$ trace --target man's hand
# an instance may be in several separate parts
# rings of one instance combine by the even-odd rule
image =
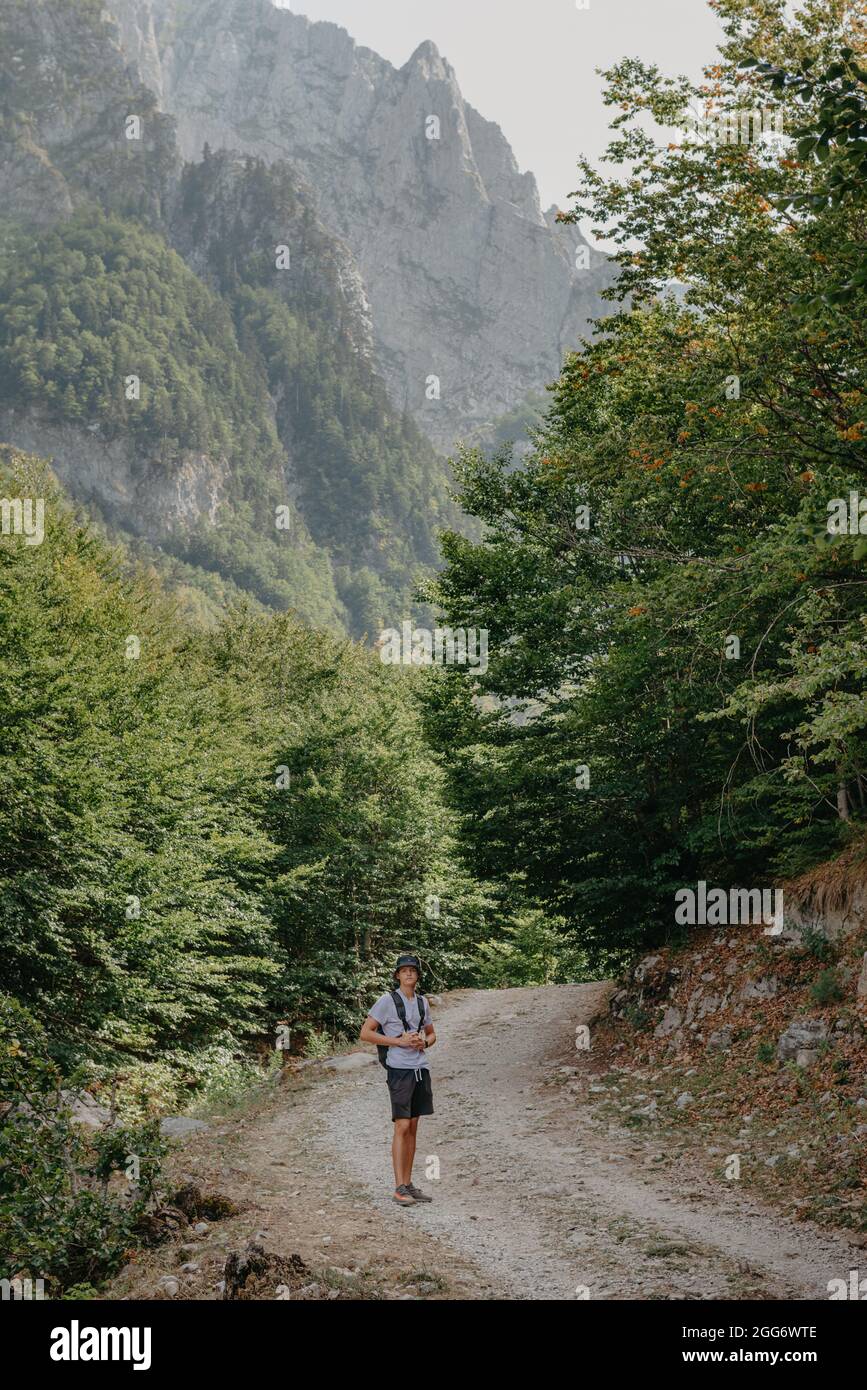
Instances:
[[[425,1046],[425,1041],[421,1034],[417,1031],[406,1032],[399,1041],[401,1045],[417,1050],[423,1050]]]

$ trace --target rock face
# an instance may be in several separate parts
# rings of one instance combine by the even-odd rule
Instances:
[[[164,194],[176,177],[180,165],[172,120],[157,109],[155,94],[145,86],[112,37],[112,30],[98,22],[92,6],[63,5],[55,0],[41,0],[39,4],[0,7],[0,48],[10,56],[0,76],[2,138],[0,142],[0,181],[5,215],[40,225],[52,225],[86,199],[96,200],[107,210],[126,212],[132,209],[141,220],[158,219]],[[134,140],[127,124],[132,115],[140,122]]]
[[[199,159],[206,144],[290,163],[314,189],[321,219],[347,243],[359,265],[371,307],[378,358],[393,404],[412,413],[429,437],[442,446],[514,407],[526,393],[557,377],[564,353],[577,347],[589,319],[607,311],[598,294],[612,278],[607,257],[587,247],[577,229],[556,224],[554,208],[543,214],[533,175],[520,172],[502,131],[464,102],[453,69],[430,42],[423,43],[400,70],[352,40],[345,30],[276,8],[267,0],[109,0],[127,60],[176,121],[182,154]]]
[[[0,409],[0,439],[25,452],[47,458],[52,463],[55,474],[76,498],[99,509],[108,521],[148,540],[156,542],[201,522],[215,525],[226,487],[227,467],[225,460],[187,450],[171,473],[160,467],[157,459],[144,456],[129,438],[103,440],[96,426],[93,431],[46,418],[31,410]]]
[[[796,1060],[799,1065],[808,1065],[807,1057],[818,1053],[818,1046],[827,1039],[829,1030],[826,1022],[819,1018],[804,1018],[793,1021],[781,1036],[778,1042],[778,1055],[781,1061]]]
[[[448,494],[450,470],[410,419],[392,408],[377,361],[372,314],[363,276],[350,246],[316,215],[316,192],[304,182],[298,165],[222,149],[185,164],[177,145],[174,119],[159,108],[162,70],[149,0],[119,0],[115,16],[94,0],[17,0],[0,8],[0,138],[0,200],[4,218],[18,224],[13,250],[31,270],[41,230],[53,229],[64,244],[77,234],[70,223],[97,225],[100,245],[107,241],[101,214],[139,227],[144,274],[153,276],[154,317],[164,312],[153,262],[156,241],[180,256],[201,287],[181,277],[190,298],[188,317],[201,346],[217,354],[213,368],[199,373],[200,400],[174,446],[160,428],[131,429],[113,417],[111,389],[94,392],[85,378],[58,384],[49,345],[59,335],[57,313],[32,314],[34,330],[43,336],[43,378],[32,388],[14,367],[0,371],[0,443],[51,461],[64,489],[120,532],[192,566],[184,579],[208,590],[214,572],[274,607],[292,606],[305,620],[362,635],[411,610],[419,569],[437,563],[436,530],[460,521]],[[96,338],[111,338],[117,327],[115,308],[102,298],[88,323]],[[224,411],[227,381],[245,383],[219,440],[206,425]],[[86,258],[64,255],[65,278],[77,289],[97,272]],[[286,547],[274,524],[276,502],[291,508],[293,544]],[[175,407],[185,363],[162,389]],[[248,567],[251,546],[262,561]]]

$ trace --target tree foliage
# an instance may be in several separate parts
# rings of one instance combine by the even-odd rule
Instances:
[[[439,773],[422,739],[411,687],[368,652],[303,627],[288,615],[235,614],[207,633],[186,626],[154,577],[135,571],[75,519],[43,468],[9,453],[5,493],[46,499],[46,537],[30,547],[14,534],[0,538],[0,698],[4,712],[0,749],[0,931],[5,987],[47,1031],[54,1059],[67,1066],[86,1058],[108,1070],[160,1057],[183,1071],[191,1057],[227,1037],[238,1045],[272,1033],[277,1020],[340,1032],[358,1027],[362,996],[387,977],[391,957],[407,944],[425,951],[438,978],[458,978],[484,913],[484,899],[453,856],[454,819],[441,802]],[[444,917],[430,919],[425,908],[430,895],[442,895]]]
[[[728,40],[698,89],[630,59],[607,72],[607,102],[617,110],[609,159],[621,171],[607,178],[582,161],[582,185],[568,219],[589,216],[620,262],[619,311],[567,362],[555,387],[547,430],[525,468],[514,470],[508,456],[465,455],[459,469],[461,502],[487,529],[477,545],[454,533],[445,538],[446,571],[429,591],[453,622],[488,627],[493,658],[480,686],[497,705],[453,719],[455,693],[435,691],[428,715],[434,736],[460,740],[451,796],[469,814],[468,843],[488,872],[509,873],[601,959],[626,946],[658,941],[673,929],[673,891],[689,882],[765,883],[828,857],[862,831],[867,744],[863,685],[867,538],[828,530],[829,504],[865,486],[864,195],[813,198],[851,170],[853,143],[832,133],[820,163],[784,140],[667,139],[649,133],[647,115],[671,130],[691,105],[711,121],[722,112],[782,105],[785,130],[825,129],[831,108],[824,84],[792,93],[755,60],[795,69],[810,64],[833,84],[862,24],[853,5],[817,0],[787,29],[776,1],[719,0]]]

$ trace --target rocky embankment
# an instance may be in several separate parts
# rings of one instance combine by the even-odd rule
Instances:
[[[612,996],[608,1018],[595,1030],[583,1075],[587,1094],[602,1110],[660,1145],[699,1155],[708,1168],[773,1202],[795,1217],[840,1227],[867,1242],[867,959],[864,927],[857,917],[845,924],[803,923],[775,937],[754,926],[696,932],[685,946],[648,955],[633,966]]]

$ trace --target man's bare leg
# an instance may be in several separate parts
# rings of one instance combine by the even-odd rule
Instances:
[[[405,1151],[406,1155],[405,1177],[403,1180],[407,1185],[411,1184],[412,1178],[412,1172],[416,1149],[419,1117],[413,1117],[409,1123],[410,1128],[408,1132]]]
[[[415,1122],[409,1119],[400,1118],[393,1121],[394,1131],[393,1135],[392,1154],[396,1189],[408,1183],[410,1179],[406,1174],[411,1171],[412,1158],[409,1158],[409,1169],[407,1165],[411,1128]],[[414,1135],[413,1137],[413,1153],[414,1151]]]

